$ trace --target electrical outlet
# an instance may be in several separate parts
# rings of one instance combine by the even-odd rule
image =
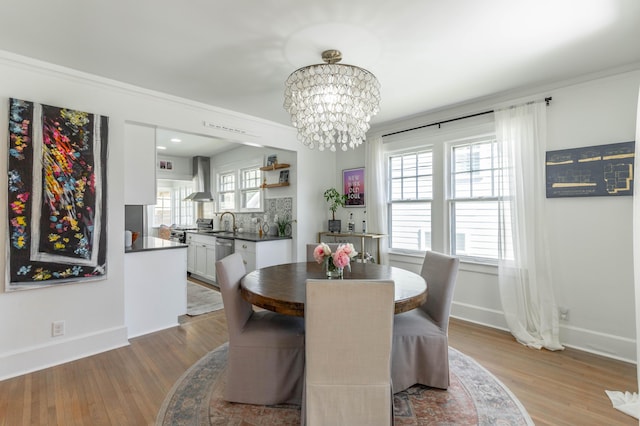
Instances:
[[[52,337],[64,336],[65,332],[65,322],[66,321],[63,320],[59,321],[54,321],[52,324]]]
[[[559,320],[567,322],[568,320],[569,322],[569,309],[565,307],[559,307]]]

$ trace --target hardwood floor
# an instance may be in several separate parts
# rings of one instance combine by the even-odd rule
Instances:
[[[565,425],[637,425],[639,421],[612,408],[611,403],[604,390],[625,391],[638,391],[636,369],[635,365],[595,355],[569,348],[557,352],[531,349],[517,343],[510,333],[452,319],[449,331],[449,345],[472,357],[502,381],[520,399],[537,426],[548,425],[558,426]]]
[[[0,382],[0,425],[152,425],[163,400],[177,379],[203,355],[227,341],[226,322],[223,310],[191,318],[185,318],[180,326],[133,339],[130,346]],[[474,358],[506,384],[525,406],[537,425],[638,425],[636,420],[613,409],[604,389],[637,391],[636,366],[570,349],[560,352],[539,351],[526,348],[519,344],[507,333],[452,319],[450,330],[450,345]]]

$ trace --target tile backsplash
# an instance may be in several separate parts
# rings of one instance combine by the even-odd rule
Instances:
[[[266,221],[269,225],[269,234],[273,234],[277,233],[276,228],[274,225],[276,217],[280,218],[287,217],[294,219],[292,216],[292,197],[285,197],[283,198],[267,198],[264,200],[265,204],[265,209],[264,213],[236,213],[236,226],[243,229],[244,232],[249,232],[258,233],[258,226],[260,226]],[[230,218],[225,216],[220,226],[224,229],[230,229],[231,225]],[[253,219],[259,219],[254,222]]]

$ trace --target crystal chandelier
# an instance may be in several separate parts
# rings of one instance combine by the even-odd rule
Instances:
[[[369,120],[379,111],[380,93],[380,84],[372,73],[360,67],[336,63],[343,59],[339,50],[327,50],[322,53],[322,58],[325,63],[307,66],[294,71],[285,82],[285,93],[284,108],[290,113],[293,126],[298,129],[298,138],[310,149],[317,147],[322,152],[326,147],[335,153],[337,144],[345,152],[347,147],[355,148],[364,142],[366,133],[370,127]]]

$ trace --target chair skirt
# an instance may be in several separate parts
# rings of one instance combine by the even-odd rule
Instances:
[[[447,389],[449,385],[448,335],[436,325],[425,312],[419,309],[394,316],[394,326],[392,352],[392,365],[391,370],[393,393],[400,392],[416,384],[420,384],[441,389]]]
[[[281,315],[270,312],[262,311],[252,314],[241,335],[235,337],[229,344],[227,378],[225,397],[227,401],[261,405],[272,405],[285,403],[294,404],[301,404],[304,384],[304,319]]]

